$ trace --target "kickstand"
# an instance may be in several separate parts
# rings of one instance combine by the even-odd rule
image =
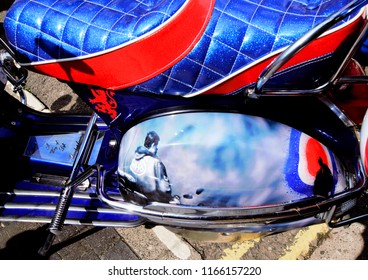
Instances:
[[[98,116],[94,112],[88,124],[82,141],[78,150],[77,156],[74,162],[70,176],[67,182],[61,191],[57,205],[51,222],[48,228],[48,235],[43,246],[39,249],[38,254],[44,257],[47,255],[56,237],[62,230],[75,189],[91,176],[95,173],[94,169],[90,167],[85,170],[82,174],[80,174],[81,168],[87,165],[90,155],[92,149],[96,139],[96,126],[95,126]]]

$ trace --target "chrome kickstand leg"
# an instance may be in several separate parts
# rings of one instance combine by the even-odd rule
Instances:
[[[90,119],[78,151],[70,176],[60,194],[56,208],[51,222],[48,228],[48,235],[43,246],[39,249],[38,254],[45,257],[48,253],[55,239],[56,235],[60,233],[63,227],[71,201],[74,194],[75,189],[91,176],[96,171],[90,167],[80,174],[81,168],[87,165],[91,151],[96,139],[96,123],[98,116],[94,113]]]

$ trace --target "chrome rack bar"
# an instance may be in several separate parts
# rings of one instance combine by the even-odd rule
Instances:
[[[250,231],[273,231],[284,230],[287,225],[283,219],[295,219],[295,223],[309,220],[307,223],[322,222],[322,219],[315,214],[326,212],[329,216],[323,221],[330,223],[331,218],[335,211],[334,206],[345,202],[355,197],[360,194],[365,186],[361,181],[351,189],[327,199],[323,200],[316,196],[305,200],[297,202],[287,207],[283,204],[267,206],[253,207],[249,208],[245,207],[237,207],[231,208],[227,207],[219,208],[196,206],[192,206],[174,205],[154,202],[144,206],[125,201],[121,198],[110,197],[104,186],[104,168],[100,166],[96,166],[97,175],[96,190],[99,199],[105,204],[112,208],[134,214],[146,219],[151,223],[165,225],[180,228],[203,229],[206,224],[206,230],[223,232]]]
[[[336,83],[338,84],[342,84],[351,83],[351,84],[368,83],[368,76],[347,76],[339,79]]]
[[[88,124],[82,141],[78,150],[77,156],[74,162],[70,176],[62,190],[51,222],[48,229],[49,233],[43,246],[39,249],[38,253],[42,256],[46,256],[54,240],[56,235],[60,233],[63,227],[70,204],[76,187],[77,187],[91,176],[92,176],[95,171],[92,167],[87,168],[81,175],[80,173],[81,169],[87,164],[91,151],[96,139],[96,122],[98,117],[96,113],[93,113]]]
[[[256,84],[254,90],[249,93],[256,95],[262,93],[263,89],[265,85],[274,74],[288,61],[300,51],[315,39],[332,27],[338,22],[342,20],[348,16],[356,10],[368,4],[368,0],[356,0],[352,1],[344,7],[338,11],[334,13],[325,20],[313,28],[291,45],[276,58],[263,72],[260,76]]]

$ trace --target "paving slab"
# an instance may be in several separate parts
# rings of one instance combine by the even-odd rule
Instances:
[[[353,260],[362,259],[367,260],[367,239],[368,235],[367,224],[358,223],[354,223],[347,227],[342,227],[331,230],[320,243],[316,247],[309,258],[311,260]]]

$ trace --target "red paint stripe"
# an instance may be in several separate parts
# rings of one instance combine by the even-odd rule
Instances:
[[[181,12],[175,16],[171,21],[156,32],[134,43],[120,49],[102,55],[81,60],[67,61],[55,63],[48,63],[32,66],[35,71],[64,80],[93,85],[111,89],[118,89],[134,85],[145,81],[168,69],[188,54],[201,37],[211,17],[214,8],[215,0],[191,0]]]
[[[282,70],[316,58],[324,56],[335,51],[339,46],[347,37],[350,34],[360,29],[365,22],[362,16],[357,18],[357,19],[346,26],[334,32],[319,38],[314,41],[306,47],[280,69]],[[204,94],[228,94],[233,92],[250,84],[255,83],[262,72],[279,54],[276,55],[267,59],[244,71],[221,84],[205,92]]]
[[[312,138],[309,138],[306,144],[305,150],[305,154],[308,167],[308,173],[315,177],[321,166],[318,162],[318,159],[321,158],[323,163],[327,165],[328,165],[328,161],[326,153],[321,144],[316,140]]]

